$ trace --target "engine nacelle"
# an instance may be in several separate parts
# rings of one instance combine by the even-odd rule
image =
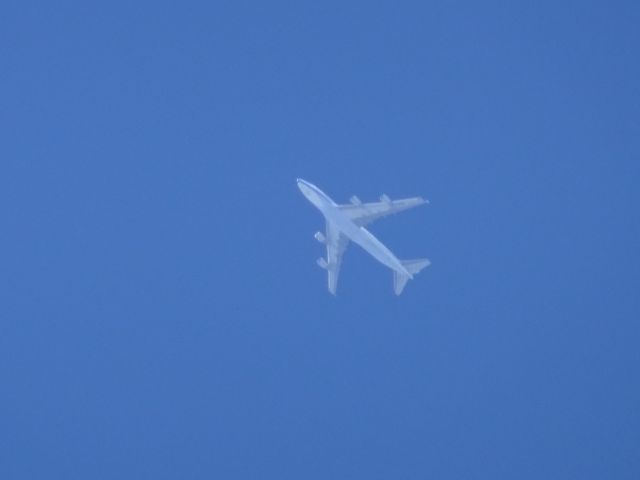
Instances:
[[[360,199],[355,195],[354,195],[350,198],[350,202],[354,205],[361,205],[362,203]]]
[[[323,244],[326,244],[326,236],[319,231],[314,234],[314,238],[319,242]]]
[[[326,260],[322,257],[319,257],[316,262],[318,265],[320,267],[326,270],[327,268],[328,270],[328,264]]]
[[[380,201],[384,203],[391,203],[391,199],[385,194],[384,194],[380,196]]]

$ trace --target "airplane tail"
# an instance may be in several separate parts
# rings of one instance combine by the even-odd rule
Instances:
[[[420,272],[424,268],[430,265],[432,263],[427,259],[417,259],[415,260],[405,260],[401,261],[402,264],[409,273],[412,276]],[[405,275],[407,274],[400,273],[394,270],[393,272],[394,278],[394,291],[396,295],[400,295],[402,292],[407,282],[412,277]]]

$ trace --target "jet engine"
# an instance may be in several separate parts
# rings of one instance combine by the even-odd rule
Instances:
[[[318,258],[316,263],[322,268],[326,270],[327,268],[328,270],[328,264],[326,260],[322,257]]]
[[[323,244],[326,244],[326,236],[319,231],[314,234],[314,238],[319,242]]]

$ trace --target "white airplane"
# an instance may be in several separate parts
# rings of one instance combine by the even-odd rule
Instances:
[[[325,218],[326,224],[326,235],[316,231],[315,237],[319,242],[325,244],[327,249],[327,259],[321,257],[317,261],[318,265],[328,272],[328,290],[335,296],[342,257],[344,252],[350,240],[358,244],[375,258],[393,271],[394,281],[394,290],[396,295],[400,295],[408,280],[431,263],[428,259],[406,260],[400,260],[363,226],[379,218],[421,205],[428,202],[420,197],[392,200],[387,195],[382,195],[379,202],[363,203],[355,196],[351,197],[350,204],[338,205],[317,187],[302,179],[297,179],[298,187],[309,201],[321,211]]]

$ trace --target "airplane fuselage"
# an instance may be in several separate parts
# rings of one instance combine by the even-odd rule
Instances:
[[[413,278],[397,257],[381,242],[365,228],[357,225],[345,214],[331,198],[314,185],[301,179],[297,179],[297,183],[300,190],[310,202],[319,209],[324,216],[326,221],[332,224],[344,234],[349,239],[360,246],[380,262],[386,266],[410,278]]]

